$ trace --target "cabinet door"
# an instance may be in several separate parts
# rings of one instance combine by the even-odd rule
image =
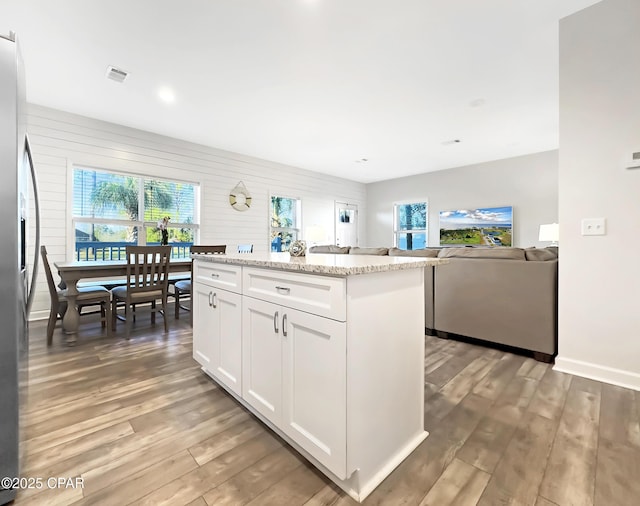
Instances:
[[[340,322],[295,310],[284,308],[282,329],[283,333],[283,422],[281,427],[286,434],[341,479],[346,479],[346,323]]]
[[[242,298],[240,294],[229,292],[225,290],[213,289],[212,304],[209,309],[213,316],[210,320],[213,346],[210,367],[209,371],[223,384],[236,394],[241,396],[242,347],[241,324],[242,314],[241,310]]]
[[[281,374],[282,362],[281,322],[282,310],[278,305],[248,297],[243,297],[242,320],[243,351],[242,356],[242,397],[261,414],[276,425],[280,425],[282,414],[282,378]]]
[[[193,358],[206,370],[210,371],[214,346],[212,333],[215,326],[214,321],[215,316],[211,308],[213,289],[198,283],[192,285],[193,337]]]

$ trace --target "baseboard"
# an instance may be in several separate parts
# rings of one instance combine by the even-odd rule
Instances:
[[[560,372],[567,373],[591,379],[635,390],[640,392],[640,374],[582,361],[570,359],[566,359],[559,356],[555,358],[555,365],[553,369]]]
[[[31,311],[30,315],[29,316],[29,321],[32,322],[32,321],[45,320],[49,318],[50,311],[47,309],[48,310],[40,311]]]

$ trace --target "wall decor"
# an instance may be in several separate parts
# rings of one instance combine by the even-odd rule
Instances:
[[[440,235],[440,246],[454,246],[489,246],[493,247],[502,246],[512,246],[513,206],[501,207],[440,211],[439,215]]]
[[[290,255],[294,257],[298,257],[305,256],[306,252],[306,242],[302,240],[295,240],[290,244],[289,251]]]
[[[250,194],[241,180],[231,191],[229,195],[229,200],[230,204],[235,210],[240,211],[245,211],[249,209],[251,205],[252,198]]]

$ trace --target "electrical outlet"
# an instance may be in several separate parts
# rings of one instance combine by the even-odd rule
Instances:
[[[606,235],[606,223],[605,218],[591,218],[589,219],[583,219],[581,223],[581,231],[582,235]]]

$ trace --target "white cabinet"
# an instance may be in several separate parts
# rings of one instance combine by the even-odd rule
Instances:
[[[283,397],[282,428],[284,432],[338,477],[343,480],[347,477],[346,444],[346,323],[340,322],[295,310],[283,310]]]
[[[210,331],[213,327],[213,322],[215,315],[213,311],[210,311],[212,288],[200,283],[194,283],[192,287],[193,344],[193,358],[206,370],[210,370],[213,352],[213,338]]]
[[[243,308],[243,399],[339,478],[346,479],[346,324],[265,301],[244,296]]]
[[[278,305],[263,301],[244,297],[244,303],[242,321],[243,362],[243,386],[242,395],[244,399],[260,413],[276,425],[280,426],[282,418],[282,344],[280,332],[280,310]]]
[[[242,375],[242,342],[241,338],[242,298],[241,294],[221,289],[210,283],[205,284],[196,277],[196,281],[192,289],[193,311],[193,357],[209,373],[236,394],[241,395]]]
[[[312,273],[314,259],[292,260],[286,271],[272,267],[282,260],[277,256],[240,256],[194,260],[193,319],[194,358],[203,365],[203,370],[228,390],[246,407],[300,452],[352,497],[360,502],[428,436],[424,429],[424,275],[421,268],[395,269],[397,261],[390,257],[388,270],[379,270],[380,258],[371,259],[371,269],[352,275],[327,275],[327,258],[319,272]],[[358,267],[364,259],[339,258],[333,262]],[[299,265],[304,272],[289,272]]]

